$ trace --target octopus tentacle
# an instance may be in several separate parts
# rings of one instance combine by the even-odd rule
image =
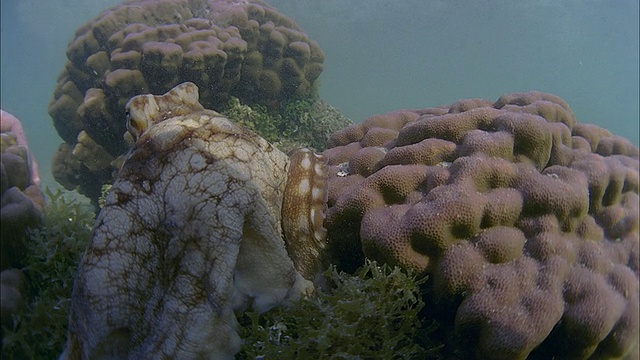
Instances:
[[[310,149],[297,149],[291,154],[287,180],[284,192],[282,210],[282,228],[287,251],[293,262],[296,269],[308,280],[314,280],[322,270],[321,255],[326,245],[327,232],[323,225],[327,206],[327,177],[326,160],[323,155],[314,154]]]

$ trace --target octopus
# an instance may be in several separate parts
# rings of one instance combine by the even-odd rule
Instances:
[[[92,239],[81,260],[72,295],[67,345],[61,359],[231,359],[240,350],[241,340],[236,330],[236,312],[251,308],[261,311],[296,300],[314,291],[314,281],[321,270],[321,254],[327,233],[322,225],[326,208],[326,170],[324,157],[303,148],[288,156],[254,133],[203,107],[198,101],[198,88],[192,83],[183,83],[162,96],[138,95],[127,103],[127,130],[135,141],[105,199],[105,203],[96,220]]]

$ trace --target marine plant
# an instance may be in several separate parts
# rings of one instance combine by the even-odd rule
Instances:
[[[277,131],[283,119],[278,115],[271,115],[264,106],[258,105],[251,107],[245,104],[241,103],[240,99],[236,97],[231,97],[226,107],[222,112],[222,114],[248,128],[261,134],[262,137],[269,142],[273,142],[277,141],[278,135]]]
[[[330,288],[325,292],[320,291],[287,307],[277,307],[263,314],[248,312],[240,319],[244,341],[243,349],[237,358],[256,359],[291,359],[306,358],[329,359],[404,359],[429,358],[437,356],[439,346],[428,339],[427,335],[435,329],[435,324],[430,322],[421,323],[419,315],[424,305],[419,287],[426,279],[418,280],[396,267],[391,267],[367,260],[364,265],[353,274],[339,272],[333,265],[324,273]]]
[[[342,115],[338,110],[325,103],[315,95],[309,96],[292,98],[281,103],[279,113],[269,110],[266,106],[256,105],[249,106],[241,102],[238,98],[232,97],[222,112],[225,116],[260,134],[264,139],[272,143],[285,152],[301,147],[309,147],[315,150],[323,150],[326,146],[326,142],[330,134],[352,124],[350,120]]]
[[[42,223],[39,227],[30,231],[26,241],[28,253],[23,270],[27,280],[28,288],[25,298],[29,299],[23,308],[14,318],[13,327],[3,329],[2,349],[0,359],[53,359],[58,357],[64,346],[67,327],[70,296],[73,282],[80,257],[90,239],[94,215],[90,207],[76,199],[70,199],[60,190],[52,191],[48,188],[44,191],[48,201]]]

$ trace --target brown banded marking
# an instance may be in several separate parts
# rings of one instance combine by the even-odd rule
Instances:
[[[326,245],[326,238],[327,232],[323,224],[327,207],[327,177],[326,160],[323,155],[314,154],[310,149],[297,149],[291,154],[287,180],[284,192],[282,210],[282,227],[286,248],[297,270],[308,280],[313,280],[320,271],[320,254]]]

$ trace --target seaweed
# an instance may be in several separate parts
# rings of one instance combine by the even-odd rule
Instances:
[[[330,134],[352,124],[351,120],[345,117],[336,109],[327,104],[316,96],[310,96],[291,99],[281,103],[279,113],[269,111],[266,106],[256,105],[249,106],[241,103],[238,98],[232,96],[222,114],[230,119],[256,132],[266,140],[272,143],[285,152],[302,147],[308,147],[314,150],[320,151],[324,149]]]
[[[60,189],[54,192],[47,188],[45,192],[48,202],[41,225],[29,231],[26,245],[29,252],[22,270],[26,277],[28,286],[26,297],[30,301],[14,316],[12,328],[3,328],[1,359],[53,359],[58,357],[62,351],[65,343],[68,321],[69,308],[73,282],[78,265],[83,252],[90,240],[94,216],[90,207],[77,200],[68,200]]]
[[[327,292],[320,291],[287,307],[277,307],[263,314],[248,311],[239,320],[242,326],[240,331],[245,343],[238,359],[293,359],[304,358],[327,359],[424,359],[437,356],[440,346],[428,340],[428,334],[435,329],[435,323],[420,322],[419,314],[424,305],[419,287],[425,280],[418,280],[398,269],[368,261],[353,275],[337,271],[334,265],[324,273],[328,283],[332,284]]]
[[[109,191],[112,187],[112,184],[103,184],[101,188],[101,194],[99,198],[98,199],[98,205],[99,209],[102,209],[105,205],[106,201],[106,197]]]

